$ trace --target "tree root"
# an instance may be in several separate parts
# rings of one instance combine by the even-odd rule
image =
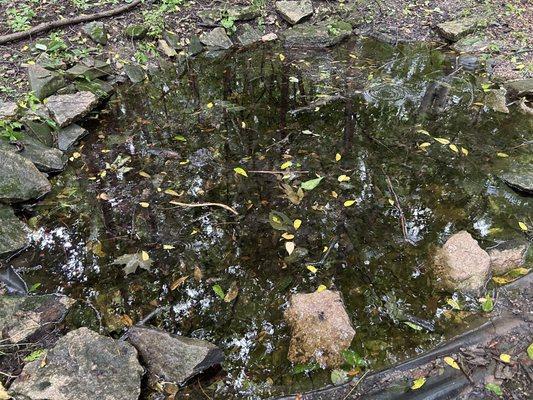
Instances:
[[[135,0],[128,4],[108,10],[86,15],[81,15],[77,17],[64,19],[53,21],[44,22],[26,31],[13,33],[1,36],[0,37],[0,45],[24,39],[40,33],[49,31],[58,28],[96,20],[121,14],[130,10],[138,6],[143,0]]]

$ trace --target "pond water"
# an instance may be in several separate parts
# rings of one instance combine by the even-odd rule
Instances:
[[[32,219],[34,246],[15,260],[30,285],[40,283],[37,292],[61,292],[84,301],[69,324],[87,325],[119,337],[125,327],[142,319],[160,305],[166,308],[149,323],[174,333],[206,339],[218,344],[226,354],[224,369],[206,390],[214,398],[260,398],[322,387],[330,382],[330,371],[319,369],[303,372],[286,360],[290,333],[282,317],[292,293],[314,291],[321,285],[341,291],[357,333],[351,347],[366,360],[370,369],[378,369],[417,354],[464,330],[481,314],[478,301],[436,289],[429,264],[435,248],[452,233],[467,228],[486,249],[500,241],[523,237],[516,221],[531,219],[531,199],[519,196],[494,175],[508,160],[526,154],[530,123],[518,113],[500,114],[484,110],[480,78],[464,68],[454,72],[455,58],[425,46],[394,47],[369,40],[354,40],[328,51],[299,51],[267,46],[244,52],[200,58],[178,66],[169,63],[143,83],[121,87],[97,120],[90,122],[91,137],[73,154],[67,170],[53,179],[53,192],[38,205]],[[144,268],[126,275],[122,265],[112,262],[131,253]],[[440,80],[444,81],[432,105],[423,100],[429,85]],[[286,231],[273,229],[272,210],[286,215]],[[239,213],[217,206],[187,207],[171,203],[222,203]],[[315,189],[299,191],[301,183],[323,176]],[[405,321],[425,321],[435,328],[431,331],[409,326]],[[452,311],[447,301],[452,298],[460,301],[463,311]],[[217,284],[227,297],[225,302],[212,288]],[[285,242],[292,242],[297,246],[289,257]],[[245,169],[247,177],[235,172],[235,167]],[[302,225],[296,230],[292,221],[299,219]]]

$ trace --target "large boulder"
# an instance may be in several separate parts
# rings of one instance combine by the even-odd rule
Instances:
[[[181,385],[196,375],[209,368],[220,364],[224,358],[223,352],[215,345],[207,341],[170,334],[160,330],[143,327],[131,327],[128,333],[128,340],[139,352],[141,360],[148,370],[151,379],[154,383],[158,381],[170,382]]]
[[[210,49],[213,50],[229,49],[233,44],[231,40],[228,36],[224,28],[220,27],[217,27],[208,32],[201,35],[200,40],[202,43]]]
[[[476,18],[464,18],[460,19],[448,21],[438,24],[436,27],[437,32],[444,38],[450,41],[455,42],[473,32],[480,25],[480,20]]]
[[[54,148],[43,145],[40,141],[31,137],[25,137],[15,145],[5,142],[0,142],[0,149],[3,150],[17,153],[23,157],[29,159],[41,172],[55,172],[63,170],[67,160],[62,151]]]
[[[98,102],[98,97],[94,94],[88,91],[82,91],[72,94],[55,95],[48,98],[46,102],[46,106],[57,123],[60,127],[64,127],[81,118],[90,112],[95,107]]]
[[[9,203],[38,199],[51,190],[51,185],[45,175],[38,170],[32,162],[18,154],[8,151],[0,150],[0,159],[3,165],[0,169],[0,202]]]
[[[476,54],[486,52],[489,48],[493,42],[484,36],[476,35],[472,34],[461,39],[455,43],[451,46],[453,50],[463,54]]]
[[[296,294],[291,297],[290,306],[285,312],[285,318],[292,332],[288,356],[289,360],[294,363],[308,363],[314,360],[323,366],[334,367],[341,365],[344,360],[341,352],[349,347],[354,336],[355,332],[344,306],[340,293],[336,291],[325,290],[308,294]]]
[[[66,296],[54,295],[43,295],[39,296],[0,296],[0,339],[5,342],[14,344],[24,342],[44,329],[51,328],[53,324],[60,322],[65,316],[70,307],[73,305],[74,301]]]
[[[41,100],[55,93],[60,89],[64,87],[67,83],[63,76],[56,72],[48,70],[37,64],[28,67],[28,73],[30,86],[36,97]]]
[[[26,247],[29,243],[29,237],[28,239],[29,230],[25,224],[16,217],[11,207],[0,204],[0,258],[4,256],[12,254]]]
[[[325,20],[314,25],[309,23],[300,24],[289,29],[284,32],[283,36],[285,40],[285,46],[290,47],[299,47],[320,48],[333,46],[339,43],[350,35],[352,31],[352,26],[347,22],[335,20]]]
[[[54,348],[47,352],[45,363],[41,359],[28,363],[12,385],[10,391],[14,397],[25,396],[33,400],[138,400],[143,370],[137,359],[137,352],[134,347],[125,342],[102,336],[86,328],[81,328],[71,332],[59,339]]]
[[[525,243],[516,241],[507,241],[509,242],[504,242],[493,248],[488,251],[490,258],[490,264],[492,273],[496,275],[506,274],[505,273],[524,264],[529,245]]]
[[[285,20],[292,25],[296,24],[305,18],[313,14],[313,6],[311,0],[302,0],[298,1],[277,1],[275,4],[276,10],[281,16]]]
[[[439,280],[439,285],[449,290],[456,290],[468,293],[479,293],[487,281],[489,276],[490,266],[490,257],[486,251],[481,248],[476,240],[467,231],[460,231],[449,238],[440,250],[436,251],[434,263]]]

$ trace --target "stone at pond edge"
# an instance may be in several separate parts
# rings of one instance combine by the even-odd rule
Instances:
[[[128,64],[124,65],[124,70],[129,79],[132,83],[138,83],[143,81],[146,77],[146,75],[144,71],[141,66],[134,64]]]
[[[220,364],[224,358],[223,352],[215,345],[203,340],[175,335],[156,329],[134,326],[128,331],[128,339],[138,351],[142,362],[147,368],[154,383],[158,381],[172,382],[181,385],[196,375],[209,368]]]
[[[103,22],[99,21],[94,21],[88,23],[82,27],[83,32],[91,39],[95,42],[104,45],[108,42],[108,35],[107,30]]]
[[[203,45],[199,37],[195,35],[194,35],[189,38],[189,43],[187,47],[187,51],[188,55],[193,56],[197,55],[203,51]]]
[[[38,170],[32,162],[18,154],[8,151],[0,150],[0,160],[2,160],[2,168],[0,168],[0,202],[11,203],[31,200],[40,198],[51,190],[51,185],[45,175]]]
[[[465,18],[461,19],[449,21],[438,24],[436,27],[437,32],[444,38],[450,41],[455,42],[469,34],[475,31],[479,24],[480,24],[480,20],[476,18]]]
[[[505,113],[509,113],[509,109],[506,104],[506,94],[507,92],[505,88],[501,88],[497,89],[490,89],[486,94],[485,101],[485,105],[491,109],[498,112]]]
[[[141,39],[145,37],[149,30],[147,26],[138,24],[130,25],[126,27],[124,31],[125,35],[129,38],[136,39]]]
[[[526,79],[522,79],[518,80],[508,81],[504,83],[505,88],[514,96],[520,97],[521,96],[529,96],[533,95],[533,78]]]
[[[12,254],[26,247],[29,243],[29,237],[28,239],[29,230],[25,224],[16,217],[11,207],[0,204],[0,257]]]
[[[524,263],[529,246],[525,243],[516,241],[508,241],[500,244],[496,247],[489,250],[488,253],[490,257],[491,269],[492,273],[496,275],[501,275],[515,268],[520,267]]]
[[[65,316],[69,308],[74,304],[73,300],[65,296],[49,294],[51,295],[31,296],[0,296],[0,329],[1,339],[9,343],[18,343],[26,341],[41,330],[61,321]]]
[[[57,135],[58,144],[58,148],[62,151],[67,151],[82,138],[88,134],[88,132],[86,129],[75,124],[69,126],[60,130]]]
[[[244,24],[241,29],[237,36],[237,39],[242,46],[249,46],[262,41],[262,38],[259,32],[254,28],[248,24]]]
[[[289,360],[294,363],[307,363],[315,361],[324,366],[333,367],[341,365],[344,361],[342,351],[347,349],[350,345],[355,333],[339,292],[326,290],[307,294],[295,294],[291,297],[290,304],[284,315],[292,333],[288,356]]]
[[[210,48],[210,50],[229,49],[233,44],[231,40],[228,36],[224,28],[220,27],[217,27],[208,32],[201,35],[200,40],[202,43]]]
[[[13,145],[5,141],[0,141],[0,149],[2,150],[16,153],[29,160],[42,172],[55,172],[63,170],[67,160],[62,151],[55,148],[45,146],[38,140],[29,136],[28,136],[21,139],[18,145]],[[22,150],[18,149],[21,144]]]
[[[483,36],[470,35],[463,38],[451,46],[454,50],[460,53],[466,53],[473,54],[482,53],[489,49],[489,46],[492,44],[490,40]]]
[[[55,93],[67,84],[63,76],[56,72],[48,70],[37,64],[28,67],[28,74],[30,86],[36,97],[41,100]]]
[[[296,24],[306,17],[307,17],[313,14],[313,6],[311,0],[301,0],[299,1],[277,1],[275,4],[276,10],[281,16],[285,20],[292,25]]]
[[[490,258],[486,251],[481,248],[476,240],[467,231],[460,231],[449,238],[440,250],[436,252],[434,260],[435,272],[440,279],[437,284],[449,290],[477,294],[483,288],[489,277],[490,265]]]
[[[352,31],[352,27],[348,22],[333,20],[320,21],[315,25],[308,23],[301,24],[293,27],[285,31],[283,34],[285,41],[285,46],[290,47],[305,47],[316,48],[329,47],[337,44],[348,37]]]
[[[91,58],[86,58],[72,67],[66,71],[66,74],[72,78],[77,78],[81,77],[90,80],[107,76],[112,74],[113,72],[112,66],[106,62],[102,60]]]
[[[511,161],[509,166],[502,172],[498,174],[499,178],[503,180],[506,184],[516,191],[523,194],[533,194],[533,164],[530,156],[522,161],[520,160]]]
[[[46,355],[46,362],[42,363],[41,359],[28,363],[9,389],[14,396],[19,395],[26,396],[33,400],[94,400],[98,399],[121,400],[138,400],[140,393],[140,388],[143,369],[137,359],[137,352],[134,347],[125,342],[102,336],[86,328],[80,328],[59,339],[56,344]]]
[[[0,101],[0,119],[9,119],[15,116],[17,112],[18,108],[17,104],[14,102],[4,102]]]
[[[83,91],[73,94],[55,95],[48,98],[46,102],[46,106],[60,127],[64,127],[81,118],[91,111],[96,106],[98,99],[95,94],[88,91]]]

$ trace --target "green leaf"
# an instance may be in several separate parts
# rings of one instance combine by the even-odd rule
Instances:
[[[223,290],[220,285],[216,284],[212,286],[212,288],[215,293],[219,298],[224,299],[225,297],[224,291]]]
[[[180,134],[176,135],[175,134],[174,139],[177,141],[185,142],[188,140],[182,135],[178,135]]]
[[[26,362],[31,362],[36,360],[40,358],[46,353],[46,350],[44,349],[39,349],[34,351],[25,357],[24,358],[23,360]]]
[[[41,285],[41,284],[42,283],[38,282],[34,284],[28,289],[29,294],[30,293],[32,293],[36,291]]]
[[[315,363],[309,363],[305,364],[298,364],[293,367],[293,374],[299,374],[303,373],[310,372],[319,368],[319,364]]]
[[[492,298],[493,297],[487,296],[483,301],[481,306],[483,311],[486,312],[490,312],[493,310],[494,306]]]
[[[248,177],[247,172],[241,167],[235,167],[234,170],[234,172],[238,174],[243,176]]]
[[[532,343],[528,346],[527,351],[527,353],[530,359],[533,360],[533,343]]]
[[[293,229],[293,223],[291,219],[285,214],[281,212],[275,211],[271,211],[269,214],[269,222],[272,227],[276,230],[285,231],[289,231]]]
[[[503,393],[501,387],[498,385],[493,383],[489,383],[485,385],[485,388],[489,391],[497,395],[498,396],[503,396]]]
[[[308,191],[315,189],[324,177],[320,177],[306,181],[301,184],[301,188]]]
[[[352,366],[355,367],[360,366],[358,367],[366,366],[366,362],[359,354],[352,350],[345,350],[341,353],[347,363]]]
[[[341,369],[333,369],[331,373],[331,380],[334,385],[340,385],[348,381],[348,376],[347,372]]]
[[[403,321],[403,323],[415,330],[418,331],[420,331],[424,328],[420,326],[411,322],[407,321]]]

